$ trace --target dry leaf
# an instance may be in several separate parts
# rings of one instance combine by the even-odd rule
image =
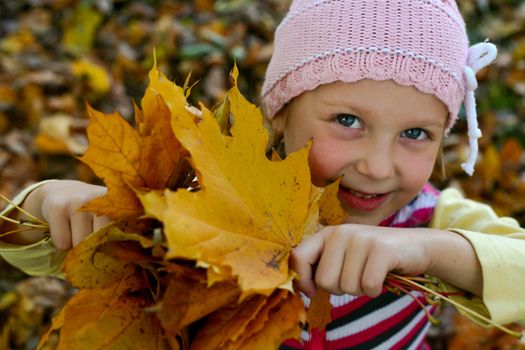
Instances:
[[[331,225],[338,225],[344,223],[347,215],[340,202],[337,196],[341,179],[339,179],[331,184],[325,187],[319,202],[319,223],[326,226]]]
[[[308,149],[303,149],[289,156],[283,161],[269,161],[265,155],[267,134],[262,125],[260,111],[242,97],[236,86],[229,92],[230,108],[235,123],[231,129],[232,137],[223,135],[211,112],[203,107],[200,118],[187,109],[186,102],[180,90],[163,97],[172,112],[172,127],[178,139],[190,153],[193,166],[196,170],[201,190],[194,193],[183,191],[165,193],[167,209],[161,214],[149,212],[163,222],[169,250],[167,258],[183,258],[197,260],[216,274],[224,273],[223,279],[238,277],[240,287],[246,295],[257,292],[269,294],[276,288],[289,282],[288,258],[290,251],[301,240],[308,211],[311,185],[307,161]],[[157,81],[152,80],[150,87],[160,86],[168,81],[161,75]],[[148,213],[147,202],[159,194],[151,193],[141,198]],[[169,89],[164,89],[158,93],[167,93]],[[274,196],[277,192],[283,196]]]
[[[120,258],[114,257],[115,249],[103,249],[106,245],[120,241],[127,242],[137,242],[144,248],[153,246],[151,241],[144,237],[136,234],[124,233],[117,228],[110,225],[103,228],[84,239],[72,250],[68,254],[64,263],[64,270],[69,281],[77,288],[104,288],[114,283],[135,269],[134,261],[127,260]]]
[[[324,330],[331,320],[331,312],[332,306],[330,302],[330,294],[322,289],[318,289],[315,295],[311,300],[307,313],[307,322],[310,330],[315,329]]]
[[[57,324],[52,328],[55,329],[61,325],[60,338],[58,350],[74,350],[133,349],[171,349],[165,339],[161,328],[153,314],[145,311],[145,307],[151,304],[147,281],[140,275],[130,274],[106,288],[82,289],[71,299],[62,311],[63,315],[56,319]]]
[[[87,59],[83,58],[75,61],[71,63],[71,70],[74,75],[79,78],[85,78],[89,86],[90,90],[102,94],[109,92],[111,85],[111,79],[109,74],[105,68]]]
[[[176,275],[175,277],[170,279],[169,283],[163,298],[157,307],[157,315],[164,330],[170,333],[178,332],[184,327],[206,316],[212,312],[226,305],[236,303],[240,295],[240,291],[237,285],[233,282],[223,282],[217,283],[208,288],[206,284],[194,278]]]
[[[278,290],[268,297],[257,295],[247,298],[242,304],[221,309],[209,317],[206,323],[198,334],[190,349],[194,350],[209,349],[252,349],[257,350],[276,349],[285,339],[299,337],[300,326],[305,320],[305,312],[301,299],[296,295],[284,290]]]
[[[102,215],[106,215],[114,219],[138,216],[143,213],[142,206],[136,197],[135,190],[142,189],[162,189],[174,187],[188,171],[189,165],[184,159],[187,154],[181,147],[170,128],[170,113],[162,99],[157,93],[148,88],[143,100],[143,113],[136,107],[136,117],[139,131],[134,129],[121,117],[117,114],[106,115],[88,107],[88,113],[92,121],[88,127],[88,136],[90,145],[81,160],[90,166],[97,175],[104,180],[108,188],[108,194],[87,204],[83,209]]]

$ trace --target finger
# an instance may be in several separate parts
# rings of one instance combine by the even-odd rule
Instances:
[[[93,214],[86,212],[82,212],[76,211],[72,216],[70,220],[71,226],[71,237],[73,248],[77,245],[87,236],[93,231]]]
[[[349,252],[344,247],[344,242],[338,234],[337,232],[333,232],[330,236],[325,239],[325,243],[315,275],[315,279],[316,285],[333,294],[339,295],[344,293],[340,287],[340,280],[342,277],[343,264],[345,260],[345,255]]]
[[[314,267],[317,263],[324,247],[324,236],[321,231],[316,234],[305,239],[293,250],[290,259],[290,268],[297,273],[300,278],[297,284],[300,290],[308,296],[313,297],[316,291],[315,285],[313,279],[313,273]]]
[[[105,216],[95,216],[94,214],[93,225],[93,232],[95,232],[99,230],[103,227],[110,223],[111,223],[112,220],[109,217]]]
[[[354,295],[362,295],[363,291],[361,287],[361,283],[364,267],[367,261],[368,253],[368,248],[366,243],[359,240],[359,237],[354,237],[348,244],[346,249],[347,253],[343,265],[340,282],[340,288],[343,292]]]
[[[45,219],[49,224],[50,232],[53,243],[57,249],[62,250],[66,250],[70,249],[72,245],[71,238],[71,233],[69,219],[65,209],[61,208],[57,208],[48,211],[50,212],[43,211],[43,215]]]
[[[364,267],[361,282],[361,287],[364,293],[365,294],[371,297],[376,297],[380,295],[383,287],[384,281],[388,272],[391,270],[388,258],[388,254],[376,249],[371,252],[371,253],[368,258]]]

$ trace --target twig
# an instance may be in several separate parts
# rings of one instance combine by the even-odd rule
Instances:
[[[420,300],[415,295],[411,294],[409,290],[406,289],[394,279],[387,279],[386,283],[395,289],[390,291],[395,292],[396,289],[410,296],[415,302],[419,304],[419,305],[424,311],[427,317],[431,323],[435,325],[439,323],[439,320],[434,317]],[[387,289],[391,289],[389,288],[387,287]]]
[[[31,228],[23,228],[21,229],[13,230],[6,232],[0,233],[0,238],[6,236],[10,234],[21,232],[30,231],[33,229]]]
[[[4,200],[31,219],[21,219],[17,220],[0,214],[0,219],[7,221],[14,224],[19,225],[25,226],[34,229],[39,229],[48,230],[49,226],[46,222],[38,218],[32,214],[22,208],[0,193],[0,198]],[[22,229],[18,230],[14,230],[4,233],[0,234],[0,237],[2,237],[12,233],[21,232],[29,230],[30,229]]]
[[[423,285],[413,281],[412,278],[409,278],[394,274],[390,273],[389,272],[388,277],[394,280],[402,281],[402,282],[411,286],[417,290],[421,290],[441,300],[447,301],[456,307],[477,318],[487,323],[492,326],[497,328],[504,332],[513,336],[519,339],[522,337],[522,333],[514,331],[498,323],[491,320],[461,304]],[[389,282],[391,283],[391,279]]]
[[[38,224],[48,226],[48,224],[44,221],[38,218],[32,214],[22,208],[18,205],[13,202],[5,196],[4,195],[0,193],[0,198],[4,200],[21,212],[27,216],[33,221],[30,222],[34,222]],[[1,217],[5,220],[19,224],[24,225],[24,223],[20,221],[12,221],[8,220],[5,216],[1,215]]]

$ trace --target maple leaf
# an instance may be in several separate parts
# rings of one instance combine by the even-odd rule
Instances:
[[[132,259],[124,259],[114,255],[119,252],[115,244],[122,243],[127,243],[126,248],[128,254],[131,254],[129,243],[134,242],[140,247],[145,248],[149,248],[153,246],[152,241],[138,234],[124,233],[116,227],[109,225],[92,234],[82,241],[73,249],[68,254],[64,262],[64,270],[69,281],[77,288],[101,288],[106,287],[116,282],[135,269],[135,264],[138,260],[136,256]]]
[[[310,330],[316,329],[323,330],[330,323],[331,319],[331,312],[332,306],[330,302],[330,294],[324,290],[319,288],[314,296],[311,300],[309,306],[306,316],[308,324]]]
[[[177,138],[190,153],[192,164],[196,171],[201,190],[194,193],[182,190],[176,192],[166,191],[163,200],[158,193],[151,193],[141,196],[146,212],[163,222],[168,247],[167,258],[183,258],[197,260],[201,265],[209,268],[215,279],[220,275],[225,279],[237,278],[244,296],[256,292],[268,295],[276,288],[292,280],[288,266],[288,259],[291,249],[300,242],[308,215],[312,188],[307,160],[309,148],[305,148],[280,161],[267,160],[265,149],[268,137],[263,125],[260,111],[242,97],[235,83],[228,95],[230,111],[234,119],[234,123],[230,130],[232,136],[223,135],[212,113],[202,106],[202,116],[197,116],[189,110],[181,91],[163,89],[158,91],[172,112],[172,128]],[[164,210],[149,211],[148,203],[166,201]],[[160,74],[157,81],[152,80],[150,87],[162,86],[170,82]],[[238,72],[234,71],[234,81]]]
[[[302,301],[299,296],[285,290],[277,290],[268,297],[260,295],[255,295],[246,299],[239,305],[231,306],[220,309],[208,318],[206,323],[198,334],[190,349],[194,350],[215,349],[276,349],[285,339],[298,337],[300,330],[299,325],[305,322],[305,313]]]
[[[143,111],[135,108],[137,131],[133,128],[117,113],[107,115],[96,111],[87,105],[87,111],[92,121],[87,130],[89,142],[89,146],[86,152],[80,159],[91,167],[97,176],[103,179],[108,188],[108,195],[95,199],[82,208],[100,215],[106,215],[116,220],[141,215],[143,211],[142,206],[135,193],[135,189],[162,189],[176,187],[177,183],[186,177],[190,167],[186,160],[187,153],[180,145],[171,130],[170,123],[171,114],[161,96],[148,87],[142,101]]]
[[[106,288],[82,289],[71,299],[57,317],[57,321],[51,331],[60,329],[60,341],[57,349],[93,350],[114,349],[170,349],[174,348],[166,339],[158,322],[154,315],[144,309],[151,303],[148,289],[143,288],[147,283],[142,275],[132,272]],[[41,342],[38,347],[42,348],[45,344]],[[43,337],[41,341],[45,341],[48,337]]]
[[[236,283],[231,281],[219,282],[208,288],[205,279],[203,281],[184,275],[175,275],[170,280],[168,286],[162,299],[155,309],[158,309],[157,315],[164,330],[170,333],[177,332],[183,328],[215,311],[220,308],[229,304],[236,304],[241,293]]]

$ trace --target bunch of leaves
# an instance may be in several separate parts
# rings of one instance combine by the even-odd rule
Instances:
[[[55,318],[48,334],[42,338],[39,349],[45,349],[50,335],[59,333],[59,349],[143,349],[275,348],[285,339],[298,336],[305,321],[305,309],[300,297],[292,291],[292,281],[295,275],[288,267],[288,256],[305,234],[314,234],[320,220],[328,224],[337,212],[340,220],[345,215],[336,198],[338,182],[323,190],[312,185],[307,161],[309,146],[282,159],[275,153],[270,160],[266,154],[268,138],[259,109],[243,98],[235,84],[215,114],[202,105],[199,110],[189,105],[186,99],[191,89],[186,85],[182,88],[171,82],[154,67],[150,72],[150,83],[142,102],[142,110],[136,107],[136,129],[117,114],[103,114],[88,107],[91,122],[88,128],[90,144],[82,159],[108,186],[108,194],[89,203],[83,209],[113,218],[115,222],[90,236],[68,254],[64,268],[68,279],[80,290]],[[322,195],[326,211],[318,211]],[[238,74],[235,68],[233,75],[235,83]]]

